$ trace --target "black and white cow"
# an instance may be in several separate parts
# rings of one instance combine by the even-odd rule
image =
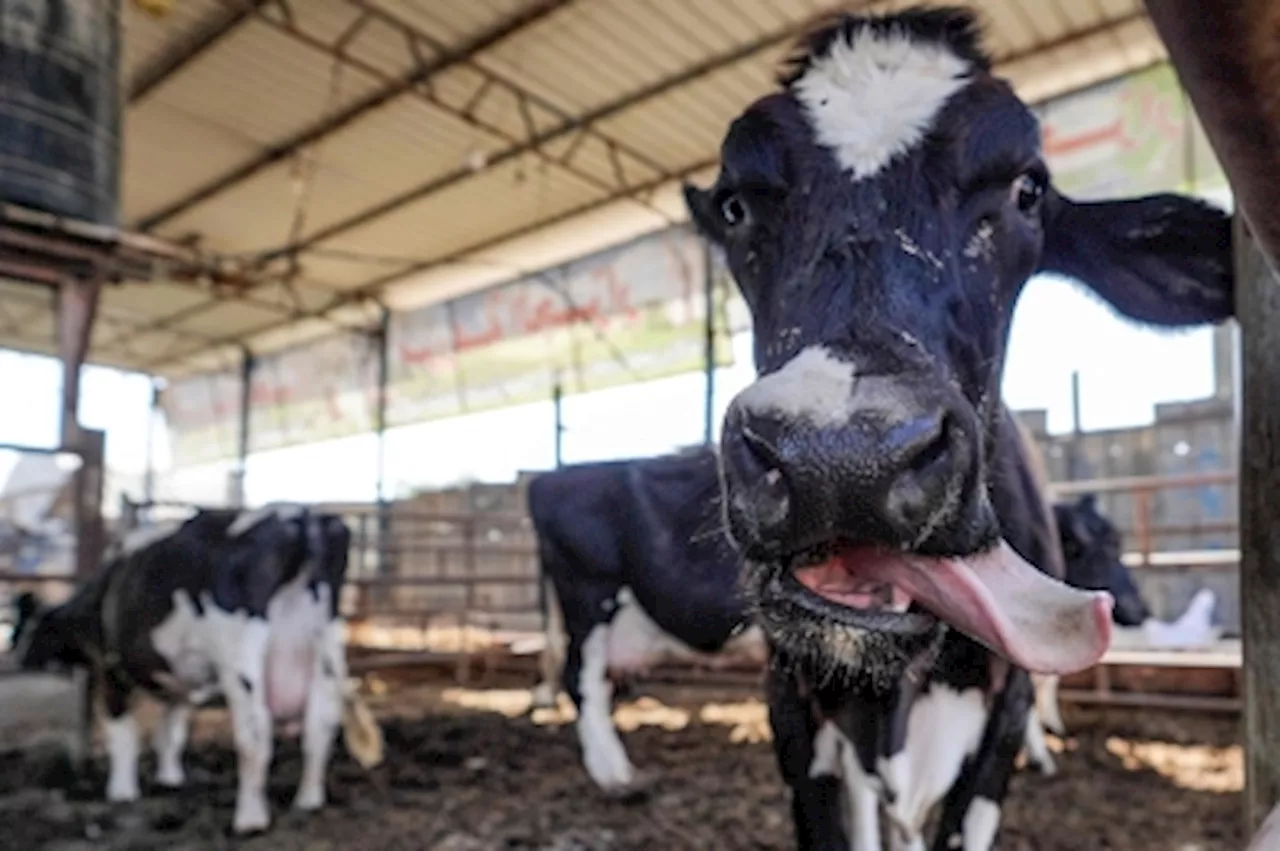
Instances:
[[[793,793],[793,814],[801,848],[837,848],[875,849],[874,819],[857,817],[883,804],[900,848],[923,848],[924,813],[948,789],[934,848],[989,849],[998,831],[1000,804],[1023,735],[1033,690],[1026,671],[1058,675],[1092,666],[1110,643],[1111,601],[1107,593],[1078,591],[1046,575],[1050,513],[1015,456],[1000,388],[1010,320],[1020,290],[1032,273],[1051,272],[1075,277],[1129,318],[1151,325],[1190,326],[1231,317],[1234,287],[1229,217],[1196,200],[1169,194],[1119,201],[1077,204],[1054,189],[1042,157],[1037,121],[1007,83],[993,75],[972,10],[911,9],[885,17],[841,16],[818,28],[799,45],[776,92],[756,101],[733,123],[721,148],[721,172],[710,190],[686,189],[691,215],[701,231],[721,248],[752,313],[758,379],[734,398],[725,415],[720,458],[727,529],[744,560],[743,583],[775,654],[767,686],[778,759]],[[852,779],[854,823],[843,824],[836,772]]]
[[[1150,617],[1150,611],[1129,568],[1122,559],[1120,534],[1114,525],[1098,511],[1095,495],[1086,493],[1073,502],[1055,503],[1053,509],[1063,552],[1066,583],[1077,588],[1109,591],[1115,603],[1112,613],[1112,622],[1121,627],[1138,627]],[[1057,702],[1058,675],[1032,675],[1036,693],[1035,707],[1027,724],[1026,743],[1029,761],[1050,777],[1057,772],[1044,737],[1045,727],[1061,736],[1066,733]]]
[[[554,678],[557,674],[578,709],[577,729],[586,769],[598,786],[611,793],[628,789],[636,776],[611,718],[616,682],[664,661],[683,658],[713,665],[763,664],[765,650],[759,627],[749,626],[744,602],[738,591],[738,558],[724,538],[718,506],[719,486],[715,452],[710,447],[667,456],[576,465],[541,474],[528,485],[528,509],[538,540],[542,576],[554,591],[545,602],[549,615],[559,614],[568,640],[561,671],[544,669],[542,703],[554,698]]]
[[[238,788],[233,828],[241,833],[266,829],[271,821],[265,788],[273,749],[273,722],[301,723],[303,768],[294,806],[312,811],[325,805],[325,775],[332,745],[343,716],[347,664],[338,601],[347,566],[350,532],[341,518],[290,506],[273,506],[253,512],[202,510],[182,523],[139,529],[109,551],[103,567],[64,604],[40,612],[23,603],[28,617],[15,627],[15,653],[22,667],[88,666],[101,703],[110,767],[106,796],[112,802],[138,799],[139,733],[131,704],[136,691],[161,699],[167,708],[154,733],[158,785],[176,788],[184,783],[182,760],[192,708],[220,695],[228,704],[238,758]]]

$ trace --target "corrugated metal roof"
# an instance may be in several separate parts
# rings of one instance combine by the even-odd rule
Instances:
[[[169,16],[152,20],[126,1],[125,90],[130,93],[125,132],[123,214],[130,227],[209,252],[262,263],[251,286],[234,292],[205,283],[157,281],[112,287],[104,294],[91,361],[173,375],[222,363],[242,345],[263,352],[376,317],[367,294],[399,309],[439,300],[618,242],[684,217],[674,179],[712,163],[727,122],[770,87],[779,55],[813,16],[846,5],[826,0],[329,0],[177,0]],[[974,0],[988,24],[988,46],[1026,100],[1043,100],[1157,62],[1165,55],[1137,0]],[[48,292],[0,283],[0,345],[52,352],[53,330]],[[880,11],[911,4],[897,0],[867,4]]]

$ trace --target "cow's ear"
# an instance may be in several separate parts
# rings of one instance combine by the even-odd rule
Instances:
[[[1046,198],[1044,247],[1038,271],[1065,275],[1081,281],[1120,313],[1139,322],[1166,327],[1193,326],[1221,321],[1234,316],[1234,282],[1231,217],[1201,200],[1172,193],[1125,200],[1078,203],[1052,190]]]

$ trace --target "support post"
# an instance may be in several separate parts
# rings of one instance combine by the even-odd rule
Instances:
[[[76,575],[82,579],[91,575],[98,569],[106,543],[106,534],[102,516],[105,462],[105,432],[98,430],[79,429],[77,449],[81,462],[72,477],[73,501],[73,515],[77,538]]]
[[[159,380],[153,379],[150,405],[147,424],[145,465],[143,485],[143,502],[149,506],[155,501],[155,472],[154,449],[156,422],[159,413],[161,390]]]
[[[245,505],[245,481],[250,440],[251,385],[256,362],[252,351],[245,347],[242,351],[242,358],[237,458],[231,477],[229,500],[231,507],[240,508]]]
[[[1069,449],[1067,477],[1071,482],[1081,478],[1080,467],[1080,459],[1082,435],[1081,418],[1081,394],[1080,375],[1079,371],[1073,371],[1071,377],[1072,433]]]
[[[87,278],[65,278],[57,289],[57,340],[63,375],[60,416],[60,435],[62,448],[70,450],[78,449],[80,430],[78,418],[79,389],[81,370],[88,351],[102,284],[100,276],[94,275]]]
[[[1247,836],[1253,833],[1280,798],[1280,523],[1276,519],[1273,500],[1280,489],[1280,283],[1251,237],[1242,217],[1236,216],[1233,239],[1236,262],[1236,306],[1242,333],[1242,423],[1239,472],[1240,567],[1245,693],[1246,822]]]
[[[704,428],[703,441],[704,445],[710,446],[713,439],[713,421],[715,370],[715,329],[714,292],[714,255],[709,241],[704,241],[704,300],[706,313],[704,323],[704,358],[705,380],[704,403]]]
[[[385,482],[386,471],[385,444],[387,401],[387,390],[389,379],[389,344],[390,310],[383,306],[375,338],[377,349],[377,388],[374,421],[376,436],[376,492],[378,539],[377,545],[378,559],[378,574],[390,576],[391,568],[387,544],[390,536],[390,522]]]
[[[562,446],[564,429],[562,407],[562,388],[558,374],[553,389],[554,427],[554,456],[555,466],[558,470],[562,465]]]

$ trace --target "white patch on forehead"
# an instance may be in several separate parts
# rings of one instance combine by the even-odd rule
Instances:
[[[758,415],[771,415],[787,418],[804,418],[820,428],[845,424],[852,414],[853,398],[857,373],[855,365],[838,359],[824,346],[812,346],[802,350],[778,370],[759,379],[739,393],[733,403],[746,412]]]
[[[895,159],[919,143],[950,96],[965,85],[972,66],[942,44],[918,41],[901,32],[884,33],[864,27],[849,38],[838,37],[827,54],[814,60],[792,88],[804,109],[819,144],[832,149],[839,163],[857,182],[874,176]]]
[[[267,505],[252,511],[241,513],[229,527],[226,533],[231,537],[235,537],[245,533],[261,522],[272,516],[278,517],[282,522],[299,517],[303,512],[303,506],[297,504],[283,503],[277,503]]]

